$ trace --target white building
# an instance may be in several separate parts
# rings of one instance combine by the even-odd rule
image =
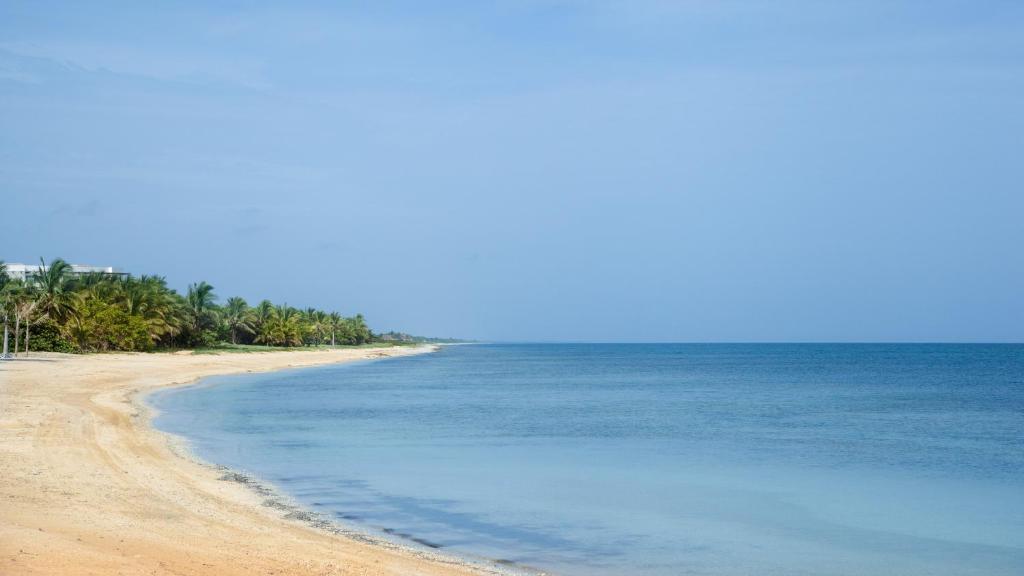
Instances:
[[[45,272],[50,266],[41,266],[38,264],[30,264],[10,263],[6,265],[8,276],[12,279],[18,279],[25,280],[42,268]],[[121,271],[113,267],[104,267],[75,264],[71,264],[71,273],[74,275],[95,274],[102,274],[122,276],[127,276],[127,273]]]

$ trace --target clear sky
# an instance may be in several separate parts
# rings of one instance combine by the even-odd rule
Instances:
[[[165,275],[173,287],[207,279],[220,294],[365,313],[374,329],[501,340],[695,341],[1022,341],[1024,329],[1024,1],[565,2],[521,1],[305,3],[203,3],[1,2],[0,18],[0,258],[16,262],[55,257]]]

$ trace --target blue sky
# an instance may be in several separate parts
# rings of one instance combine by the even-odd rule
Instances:
[[[155,9],[138,3],[5,2],[0,7],[0,192],[4,231],[0,257],[13,262],[55,257],[165,275],[176,288],[205,278],[222,297],[233,295],[364,313],[375,328],[486,339],[640,341],[1022,341],[1024,325],[1024,2],[681,2],[613,1],[290,3],[274,8],[258,3],[180,3]]]

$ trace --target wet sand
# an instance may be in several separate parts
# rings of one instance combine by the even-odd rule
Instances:
[[[0,574],[83,575],[145,574],[208,575],[412,575],[435,576],[479,574],[491,571],[453,559],[371,541],[356,534],[343,533],[275,500],[227,471],[195,461],[180,452],[173,438],[150,427],[151,412],[140,402],[139,396],[156,388],[187,384],[209,375],[261,371],[428,352],[431,348],[388,348],[203,355],[179,354],[42,355],[0,364]]]

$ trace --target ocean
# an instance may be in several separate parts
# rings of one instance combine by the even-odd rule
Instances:
[[[196,386],[160,391],[148,399],[160,412],[155,425],[187,439],[198,457],[257,476],[321,515],[374,534],[467,557],[484,558],[569,576],[684,575],[1024,575],[1024,345],[668,344],[483,344],[445,347],[433,354],[279,372],[208,378]]]

